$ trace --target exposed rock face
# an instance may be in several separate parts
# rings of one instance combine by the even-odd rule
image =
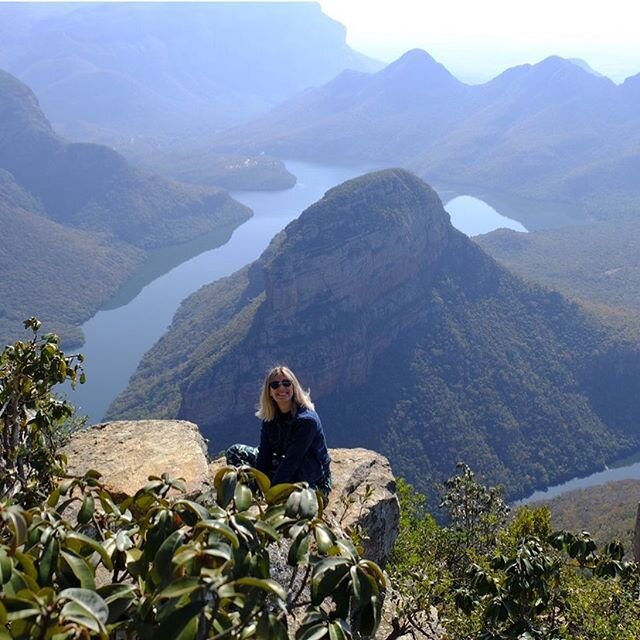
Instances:
[[[75,435],[62,451],[68,458],[68,472],[73,475],[82,475],[89,469],[98,469],[108,490],[117,495],[132,495],[147,483],[150,475],[159,476],[165,472],[185,480],[188,492],[203,488],[208,479],[208,466],[205,443],[196,425],[185,421],[143,420],[139,421],[117,421],[96,425]]]
[[[220,458],[209,465],[206,455],[206,445],[196,425],[187,421],[164,420],[142,420],[138,421],[116,421],[97,425],[74,435],[71,441],[61,450],[68,456],[68,472],[72,475],[81,475],[90,469],[99,470],[108,490],[117,495],[132,495],[148,482],[149,475],[158,476],[165,472],[185,480],[188,491],[195,491],[204,487],[224,463],[224,459]],[[329,520],[347,532],[358,530],[363,534],[364,556],[382,564],[386,562],[398,534],[399,520],[399,506],[395,491],[395,480],[388,461],[381,455],[365,449],[331,449],[333,485],[326,514]]]
[[[337,519],[343,529],[347,531],[358,529],[363,532],[364,556],[384,565],[388,559],[398,534],[400,513],[396,492],[395,480],[388,460],[383,456],[367,449],[357,448],[353,449],[331,449],[333,488],[329,498],[329,510]]]
[[[429,283],[431,270],[445,251],[454,232],[435,192],[412,175],[399,169],[365,175],[331,190],[277,236],[249,272],[249,286],[242,297],[249,298],[261,292],[250,329],[243,337],[243,344],[226,358],[224,352],[199,354],[200,359],[216,358],[215,370],[201,367],[182,387],[182,404],[177,417],[192,420],[221,439],[223,445],[229,444],[229,426],[235,416],[245,416],[255,402],[264,371],[281,359],[291,362],[300,378],[319,396],[360,385],[370,377],[373,363],[387,348],[419,322],[422,290],[416,283]],[[295,364],[289,358],[298,353]]]

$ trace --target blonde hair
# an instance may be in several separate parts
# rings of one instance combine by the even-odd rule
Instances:
[[[269,384],[273,379],[279,375],[284,376],[292,382],[293,394],[292,398],[293,406],[292,407],[294,414],[298,407],[314,410],[314,405],[311,399],[309,390],[303,390],[295,374],[285,365],[278,365],[269,370],[264,380],[261,393],[259,399],[258,408],[255,415],[262,420],[271,421],[276,417],[278,408],[276,403],[270,394],[270,389]]]

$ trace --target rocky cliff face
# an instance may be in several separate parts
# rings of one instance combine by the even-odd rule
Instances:
[[[399,337],[414,327],[420,316],[421,283],[427,285],[431,273],[457,232],[452,229],[436,194],[412,175],[398,170],[369,175],[332,190],[275,238],[263,256],[250,268],[248,289],[261,290],[260,299],[250,328],[242,341],[242,347],[229,354],[200,353],[216,360],[216,371],[202,370],[195,372],[184,386],[179,414],[203,424],[226,442],[228,435],[226,425],[233,416],[242,416],[253,405],[263,372],[274,363],[297,354],[295,366],[302,379],[320,396],[361,385],[370,377],[373,364]]]

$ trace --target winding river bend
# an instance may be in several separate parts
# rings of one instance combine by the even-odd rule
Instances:
[[[373,169],[365,166],[355,167],[324,166],[294,161],[287,163],[287,168],[299,179],[294,188],[282,191],[260,192],[233,192],[233,197],[253,210],[253,217],[233,231],[228,229],[193,243],[160,251],[124,286],[117,296],[83,326],[86,341],[82,351],[85,356],[87,383],[78,387],[70,396],[81,414],[89,415],[89,425],[100,421],[113,400],[123,390],[142,357],[167,329],[181,301],[204,285],[230,274],[259,257],[274,235],[312,203],[320,199],[329,188]],[[470,236],[500,227],[525,230],[518,222],[502,216],[482,201],[468,196],[452,198],[446,205],[455,226]],[[176,266],[167,271],[167,264]]]

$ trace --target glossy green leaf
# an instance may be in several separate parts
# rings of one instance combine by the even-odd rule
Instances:
[[[82,505],[77,517],[79,523],[86,524],[90,521],[94,514],[95,510],[95,505],[93,496],[90,494],[88,494],[84,497]]]
[[[348,626],[344,621],[340,620],[335,620],[330,623],[328,627],[329,635],[330,640],[350,640],[351,636],[349,631]]]
[[[17,551],[15,555],[15,559],[19,562],[21,568],[24,573],[35,580],[37,579],[38,573],[34,557],[27,553]]]
[[[9,526],[12,531],[14,537],[12,546],[15,548],[23,545],[27,539],[28,528],[27,527],[27,522],[21,510],[14,507],[9,507],[6,511],[9,522]]]
[[[272,505],[286,498],[294,491],[299,488],[294,484],[288,483],[283,483],[271,487],[265,494],[265,499],[268,504]]]
[[[301,628],[297,634],[296,632],[296,640],[319,640],[324,637],[328,635],[328,629],[323,622],[318,624],[306,627],[307,628]]]
[[[203,528],[227,539],[236,550],[240,544],[236,533],[225,523],[214,520],[208,520],[198,523],[196,526],[196,530]]]
[[[198,620],[206,604],[203,600],[195,602],[191,602],[173,612],[162,621],[154,635],[160,640],[195,640],[197,631],[197,626]]]
[[[216,491],[220,488],[223,478],[226,474],[230,472],[234,473],[236,472],[236,468],[230,465],[226,465],[217,471],[214,477],[213,481],[214,487]]]
[[[80,552],[85,548],[88,548],[100,555],[102,562],[107,569],[112,570],[113,567],[110,555],[102,545],[96,540],[78,532],[71,531],[67,533],[65,541],[67,546],[75,551]]]
[[[268,523],[259,519],[255,524],[255,527],[257,531],[267,537],[276,542],[280,540],[280,536],[274,527]]]
[[[60,488],[58,485],[52,492],[49,496],[46,505],[52,508],[56,506],[60,498],[61,494]]]
[[[103,638],[107,638],[107,633],[104,627],[108,619],[109,611],[108,606],[99,594],[94,591],[80,588],[70,588],[62,591],[59,595],[60,599],[69,601],[64,606],[61,612],[62,616],[83,625],[96,632]]]
[[[76,556],[71,553],[61,550],[61,556],[72,572],[80,582],[80,586],[85,589],[94,590],[96,588],[93,569],[84,558]]]
[[[210,515],[208,510],[203,506],[193,501],[184,499],[177,501],[174,505],[174,509],[181,513],[185,510],[192,512],[196,516],[198,520],[205,520],[210,519]],[[196,523],[194,522],[190,525],[192,526]]]
[[[156,600],[168,599],[169,598],[179,598],[192,592],[200,588],[200,583],[198,578],[189,576],[186,576],[173,581],[156,596]]]
[[[386,579],[383,572],[379,566],[374,562],[368,559],[361,559],[357,564],[372,577],[378,584],[380,589],[385,589],[387,585],[386,584]]]
[[[266,495],[267,491],[271,488],[271,482],[267,475],[255,468],[251,468],[251,473],[255,480],[262,494]]]
[[[13,563],[11,559],[7,555],[5,550],[0,548],[0,584],[4,584],[10,580],[12,575],[13,567]]]
[[[253,495],[250,489],[245,485],[238,483],[235,489],[234,498],[235,505],[237,510],[242,512],[248,510],[251,506],[253,502]]]
[[[235,471],[231,471],[224,474],[217,490],[218,502],[222,507],[226,508],[234,497],[237,481],[237,474]]]
[[[172,560],[175,552],[182,542],[184,535],[180,530],[173,532],[160,546],[154,557],[153,564],[150,575],[153,580],[156,584],[162,584],[170,579],[173,568]]]
[[[331,557],[325,559],[316,565],[311,581],[311,596],[312,604],[318,605],[328,596],[332,594],[349,573],[350,564],[348,560],[344,558],[339,558]]]
[[[307,519],[311,519],[317,515],[319,508],[318,498],[314,489],[306,488],[301,491],[301,494],[299,508],[299,517]]]
[[[281,600],[286,601],[286,591],[279,583],[271,579],[262,579],[251,577],[242,577],[235,581],[235,585],[248,586],[258,588],[272,593],[277,596]]]
[[[51,536],[47,541],[44,546],[43,552],[39,559],[38,566],[38,577],[40,584],[47,585],[51,583],[52,578],[58,558],[60,547],[59,540]]]
[[[376,596],[372,596],[370,600],[363,608],[360,614],[360,634],[366,637],[374,636],[379,626],[381,619],[381,606],[380,601]]]
[[[326,555],[334,548],[336,539],[333,533],[323,522],[314,526],[314,536],[319,553]]]
[[[97,589],[98,593],[108,605],[120,599],[124,599],[128,600],[133,598],[136,592],[136,588],[133,584],[115,583],[109,583]]]
[[[62,607],[61,614],[62,618],[75,623],[88,629],[99,635],[103,639],[105,640],[109,637],[103,624],[82,605],[74,601],[69,601]]]
[[[295,566],[304,564],[308,561],[309,549],[310,533],[308,527],[305,527],[293,540],[289,548],[287,559],[288,565]]]

